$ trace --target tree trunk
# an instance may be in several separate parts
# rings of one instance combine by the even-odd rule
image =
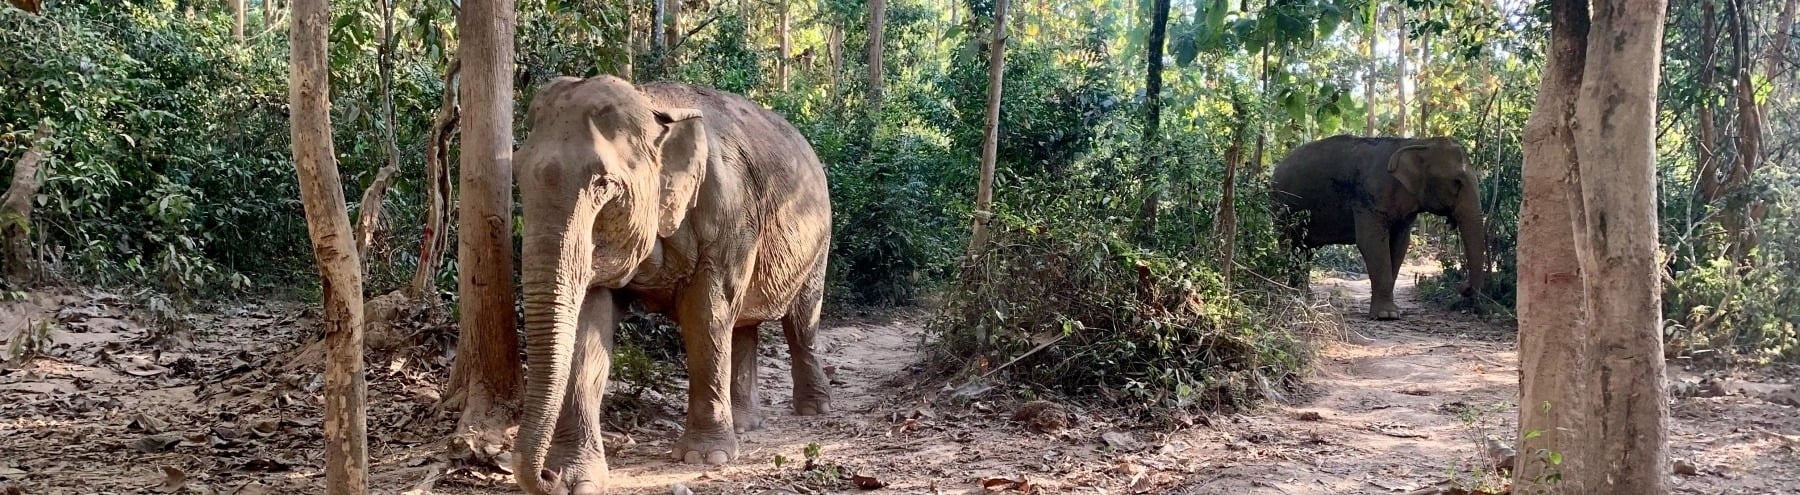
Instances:
[[[792,61],[790,27],[790,0],[779,0],[778,26],[779,36],[779,56],[777,62],[777,87],[784,92],[789,89],[790,74]]]
[[[308,228],[321,278],[322,319],[328,354],[325,373],[325,445],[326,494],[360,494],[365,492],[367,468],[364,365],[363,360],[362,277],[331,140],[327,35],[330,19],[328,0],[297,0],[293,1],[290,64],[290,99],[293,152]]]
[[[1235,209],[1235,187],[1236,173],[1242,158],[1249,120],[1243,104],[1235,97],[1232,102],[1236,121],[1231,140],[1226,152],[1219,205],[1215,222],[1215,233],[1217,245],[1221,248],[1221,256],[1219,268],[1223,285],[1228,291],[1231,287],[1232,273],[1235,262],[1235,243],[1237,232],[1237,217]]]
[[[1153,9],[1147,48],[1147,65],[1145,93],[1145,120],[1141,142],[1144,147],[1142,168],[1139,173],[1139,179],[1145,193],[1138,214],[1138,232],[1139,242],[1148,242],[1153,239],[1157,230],[1157,221],[1160,205],[1163,152],[1160,128],[1160,119],[1162,107],[1162,80],[1164,49],[1171,0],[1153,0]]]
[[[1515,493],[1667,493],[1666,394],[1662,353],[1655,207],[1654,128],[1657,75],[1659,62],[1664,5],[1660,0],[1617,0],[1597,2],[1594,21],[1590,26],[1586,1],[1554,0],[1550,57],[1526,133],[1525,196],[1521,215],[1519,312],[1521,361],[1520,458],[1514,473]]]
[[[971,260],[982,253],[988,238],[988,222],[992,215],[992,184],[997,157],[1004,63],[1004,52],[1007,36],[1006,28],[1008,0],[995,0],[994,25],[990,45],[988,101],[985,130],[981,159],[981,168],[973,224],[973,233],[967,254]]]
[[[1586,430],[1593,455],[1587,465],[1598,474],[1593,485],[1602,493],[1668,494],[1667,395],[1662,339],[1655,166],[1656,101],[1666,3],[1662,0],[1613,0],[1595,2],[1590,38],[1606,42],[1590,43],[1574,120],[1579,189],[1574,228],[1586,299],[1591,371],[1583,375],[1588,382],[1592,426]]]
[[[381,0],[382,19],[381,40],[378,49],[379,89],[382,107],[383,137],[387,162],[367,187],[358,206],[359,220],[356,226],[355,237],[359,260],[369,261],[369,247],[374,243],[374,234],[378,230],[384,197],[393,177],[401,168],[395,128],[396,124],[392,91],[393,54],[395,41],[393,30],[393,19],[395,0]]]
[[[449,171],[449,141],[457,126],[459,113],[456,102],[458,75],[461,67],[460,59],[452,58],[445,73],[439,111],[433,119],[425,151],[426,169],[423,184],[426,196],[419,260],[411,285],[414,298],[432,297],[434,301],[437,276],[448,247],[449,220],[452,189]]]
[[[666,17],[662,26],[663,46],[665,50],[661,64],[665,68],[671,66],[669,61],[681,37],[681,14],[682,2],[678,0],[662,0],[664,4],[664,13]]]
[[[652,0],[649,28],[650,49],[653,55],[660,56],[667,48],[663,31],[663,27],[667,19],[665,11],[670,0]]]
[[[1378,34],[1376,19],[1376,14],[1379,10],[1379,4],[1369,7],[1368,26],[1364,34],[1363,54],[1365,59],[1366,67],[1364,94],[1365,98],[1365,135],[1374,136],[1378,135],[1376,112],[1376,96],[1375,87],[1377,80],[1378,67],[1375,55],[1375,46]]]
[[[1397,101],[1397,136],[1408,136],[1408,100],[1407,89],[1408,71],[1407,64],[1410,53],[1409,36],[1406,20],[1406,2],[1396,2],[1394,9],[1396,16],[1398,42],[1396,87]]]
[[[1428,74],[1430,66],[1431,48],[1431,38],[1429,34],[1423,34],[1420,43],[1420,58],[1414,74],[1416,92],[1415,99],[1419,117],[1415,125],[1416,131],[1422,136],[1434,136],[1429,120],[1430,114],[1430,78]]]
[[[841,21],[833,24],[829,34],[828,47],[831,66],[831,82],[834,94],[839,94],[841,83],[840,78],[843,70],[844,62],[844,29]]]
[[[463,129],[461,141],[458,259],[461,326],[456,360],[452,371],[450,400],[463,406],[457,432],[473,432],[477,437],[472,446],[505,445],[505,431],[516,419],[522,380],[516,326],[511,195],[512,179],[513,41],[515,12],[513,0],[465,0],[458,16],[458,56],[463,64]]]
[[[1718,176],[1719,164],[1715,154],[1718,143],[1712,99],[1709,92],[1715,87],[1716,75],[1717,34],[1716,30],[1714,0],[1701,0],[1702,33],[1701,38],[1702,47],[1698,55],[1699,71],[1699,89],[1704,97],[1698,98],[1696,118],[1698,125],[1698,134],[1696,142],[1696,153],[1699,170],[1695,194],[1701,203],[1711,203],[1718,200],[1723,194],[1723,187]]]
[[[1780,87],[1781,83],[1775,82],[1784,79],[1792,79],[1793,72],[1783,73],[1781,69],[1785,62],[1790,41],[1791,29],[1795,21],[1797,8],[1800,8],[1800,0],[1786,0],[1775,24],[1775,29],[1765,56],[1765,74],[1766,78]]]
[[[245,42],[246,0],[227,0],[228,7],[231,9],[234,19],[233,32],[234,39],[240,43]]]
[[[625,12],[624,21],[624,48],[620,50],[623,59],[620,64],[618,76],[627,81],[633,81],[634,64],[638,50],[635,20],[635,0],[624,0],[624,7]]]
[[[1760,110],[1755,102],[1748,31],[1742,0],[1728,0],[1727,19],[1733,48],[1732,71],[1735,77],[1732,94],[1736,104],[1738,130],[1735,143],[1736,151],[1727,186],[1728,190],[1740,190],[1747,185],[1760,165],[1762,124]],[[1727,252],[1730,259],[1740,264],[1748,263],[1748,255],[1757,242],[1751,211],[1760,209],[1760,201],[1743,194],[1730,194],[1727,198],[1722,221],[1731,239]]]
[[[870,104],[871,114],[879,112],[883,97],[883,72],[884,38],[886,11],[885,0],[871,0],[868,7],[869,16],[867,54],[868,72],[868,96]]]
[[[19,288],[34,281],[36,272],[30,239],[32,210],[37,193],[42,184],[38,173],[48,140],[54,134],[48,123],[42,123],[33,134],[30,147],[14,165],[13,174],[8,188],[4,194],[0,194],[0,249],[5,251],[0,258],[8,276]]]

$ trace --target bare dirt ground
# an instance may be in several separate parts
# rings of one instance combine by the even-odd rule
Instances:
[[[1489,467],[1488,435],[1510,445],[1515,432],[1517,369],[1513,328],[1412,301],[1412,280],[1430,268],[1408,266],[1400,288],[1404,320],[1380,323],[1367,319],[1368,282],[1327,277],[1314,283],[1348,329],[1346,342],[1323,343],[1316,372],[1303,392],[1247,413],[1192,418],[1193,425],[1172,430],[1150,428],[1110,412],[1054,403],[1044,413],[1004,387],[972,399],[958,399],[940,383],[920,379],[921,311],[839,315],[821,331],[838,409],[825,417],[797,417],[789,413],[786,355],[779,339],[765,339],[764,401],[771,416],[764,429],[743,436],[740,459],[720,468],[675,465],[664,457],[678,430],[682,391],[619,387],[610,397],[635,396],[632,416],[608,437],[616,493],[847,493],[882,484],[878,493],[974,493],[1389,494],[1442,485],[1480,492],[1503,484]],[[64,291],[0,303],[0,358],[35,349],[35,356],[0,365],[0,493],[321,493],[320,373],[304,366],[289,370],[311,327],[307,313],[294,304],[236,305],[193,317],[193,338],[152,344],[139,310],[122,297],[94,291]],[[1754,383],[1710,381],[1704,385],[1673,363],[1679,398],[1671,403],[1673,451],[1694,473],[1672,476],[1678,493],[1800,494],[1800,409],[1767,392],[1799,378],[1792,368],[1754,371]],[[436,410],[451,342],[449,329],[427,328],[414,348],[370,357],[372,493],[515,493],[502,451],[450,456],[446,443],[454,420]],[[1013,419],[1022,407],[1037,411],[1029,421]]]

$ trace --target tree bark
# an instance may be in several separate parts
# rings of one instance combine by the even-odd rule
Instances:
[[[1237,234],[1237,217],[1235,209],[1235,183],[1237,171],[1242,158],[1249,120],[1243,104],[1234,96],[1232,104],[1236,121],[1230,143],[1225,155],[1220,201],[1215,222],[1216,245],[1220,246],[1221,252],[1219,269],[1224,288],[1230,289],[1235,259],[1235,242]]]
[[[1397,98],[1397,136],[1408,136],[1408,100],[1407,89],[1408,71],[1407,64],[1410,53],[1409,36],[1406,20],[1406,2],[1396,2],[1394,9],[1396,14],[1398,38],[1396,90]]]
[[[1715,86],[1717,41],[1714,0],[1701,0],[1702,33],[1701,38],[1702,47],[1698,55],[1699,69],[1699,87],[1702,97],[1698,98],[1696,119],[1698,124],[1698,134],[1696,142],[1696,153],[1699,170],[1695,194],[1702,203],[1712,203],[1722,196],[1723,187],[1718,176],[1719,163],[1715,153],[1718,143],[1714,112],[1710,93]]]
[[[368,250],[374,241],[374,233],[378,230],[385,194],[394,176],[401,168],[395,128],[396,123],[392,91],[393,54],[395,39],[393,32],[393,19],[395,0],[381,0],[382,19],[381,40],[378,49],[379,92],[381,96],[384,150],[387,156],[387,163],[383,166],[365,190],[358,207],[358,221],[356,225],[355,238],[359,259],[366,261],[370,258]]]
[[[463,83],[460,87],[463,117],[458,224],[458,249],[461,328],[457,358],[452,369],[450,400],[463,406],[457,432],[475,432],[478,444],[505,445],[505,429],[516,420],[522,380],[516,325],[512,221],[512,138],[514,29],[515,13],[513,0],[464,0],[457,21],[460,38],[457,57],[463,62]]]
[[[1736,105],[1738,129],[1735,145],[1736,151],[1727,186],[1728,189],[1741,189],[1749,182],[1760,165],[1762,125],[1759,106],[1755,102],[1753,82],[1751,76],[1753,67],[1743,4],[1743,0],[1729,0],[1727,18],[1733,47],[1732,72],[1734,76],[1733,95]],[[1722,222],[1731,237],[1727,253],[1730,259],[1740,264],[1749,263],[1748,256],[1757,243],[1752,212],[1760,209],[1760,201],[1741,194],[1728,196]]]
[[[22,10],[29,13],[36,14],[40,14],[41,0],[9,0],[9,3]]]
[[[1144,161],[1138,176],[1145,192],[1137,217],[1139,242],[1150,242],[1156,234],[1160,205],[1163,153],[1160,129],[1160,121],[1162,106],[1162,80],[1164,49],[1171,0],[1153,0],[1153,10],[1147,46],[1147,65],[1145,93],[1145,121],[1141,141],[1144,148]]]
[[[433,119],[425,151],[426,169],[423,186],[426,196],[418,269],[414,273],[411,287],[415,298],[432,297],[435,292],[437,276],[448,247],[449,220],[452,190],[449,168],[449,144],[459,119],[456,96],[458,89],[457,81],[460,70],[460,59],[452,58],[445,73],[439,111]]]
[[[883,72],[884,38],[886,11],[885,0],[869,0],[869,16],[867,54],[868,70],[868,95],[872,114],[879,112],[883,97]]]
[[[1589,19],[1586,3],[1576,0],[1558,0],[1552,4],[1551,30],[1546,64],[1533,109],[1524,130],[1523,198],[1519,219],[1517,311],[1520,365],[1519,444],[1513,479],[1516,494],[1593,492],[1586,482],[1586,434],[1588,405],[1584,375],[1588,352],[1585,337],[1571,327],[1586,319],[1582,288],[1582,271],[1575,252],[1571,175],[1575,157],[1575,139],[1567,124],[1574,116],[1576,98],[1585,64]],[[1551,454],[1562,457],[1561,464],[1551,464]]]
[[[782,91],[787,91],[789,87],[790,74],[792,61],[790,27],[790,0],[779,0],[778,26],[779,36],[779,51],[777,63],[777,87]]]
[[[246,0],[227,0],[228,7],[231,9],[234,19],[233,32],[234,39],[240,43],[245,42],[246,4]]]
[[[1585,374],[1592,411],[1589,417],[1590,470],[1600,474],[1592,485],[1604,493],[1668,494],[1667,393],[1662,339],[1655,166],[1656,100],[1666,6],[1665,0],[1610,0],[1595,2],[1590,39],[1606,41],[1589,45],[1574,123],[1579,181],[1575,225],[1588,316],[1584,326],[1590,341],[1592,371]]]
[[[665,50],[661,64],[664,68],[670,66],[669,60],[673,55],[674,50],[681,39],[681,0],[662,0],[664,4],[664,13],[666,17],[662,26],[663,46]]]
[[[1419,119],[1414,126],[1421,137],[1434,135],[1429,121],[1431,103],[1429,99],[1430,93],[1430,81],[1428,73],[1430,68],[1431,46],[1432,39],[1429,34],[1422,34],[1420,42],[1420,58],[1414,72],[1416,94],[1415,95],[1415,103],[1418,108]]]
[[[1375,87],[1377,79],[1377,65],[1374,53],[1378,34],[1376,14],[1379,10],[1379,4],[1369,7],[1368,27],[1365,31],[1363,50],[1366,64],[1365,85],[1365,135],[1370,136],[1378,136],[1376,112],[1376,98]]]
[[[626,0],[623,2],[625,13],[624,20],[625,34],[624,47],[620,52],[623,58],[621,62],[618,76],[627,81],[633,81],[634,63],[638,52],[637,35],[635,21],[635,6],[636,0]]]
[[[829,34],[828,47],[831,66],[831,82],[834,94],[839,93],[841,85],[840,78],[843,72],[844,60],[844,29],[842,25],[842,21],[838,21],[832,26]]]
[[[293,1],[290,64],[290,95],[292,146],[307,223],[321,277],[322,319],[328,353],[325,374],[325,462],[327,494],[362,494],[366,489],[367,460],[363,348],[362,277],[331,140],[327,34],[330,21],[329,0],[297,0]]]
[[[1773,82],[1783,79],[1792,79],[1793,73],[1789,72],[1784,74],[1781,69],[1785,62],[1790,41],[1791,30],[1796,18],[1796,10],[1800,8],[1800,0],[1786,0],[1778,16],[1772,38],[1765,55],[1765,74],[1767,79]]]
[[[1659,62],[1661,43],[1665,4],[1660,0],[1606,0],[1595,2],[1592,23],[1587,22],[1586,1],[1553,1],[1552,53],[1528,129],[1525,211],[1521,213],[1520,278],[1521,398],[1521,462],[1515,473],[1516,493],[1668,493],[1666,429],[1668,418],[1662,345],[1655,186],[1655,102]],[[1577,267],[1567,271],[1571,243]],[[1553,452],[1564,461],[1558,466],[1547,462]],[[1573,96],[1567,89],[1572,82],[1580,86]],[[1557,196],[1566,197],[1567,205],[1554,204]]]
[[[969,259],[973,259],[983,253],[988,236],[988,222],[992,215],[992,187],[997,155],[1004,69],[1004,53],[1007,36],[1006,28],[1008,0],[995,0],[994,25],[990,45],[988,101],[985,130],[981,159],[981,168],[973,224],[973,233],[968,250]]]
[[[8,188],[4,194],[0,194],[0,249],[4,249],[3,261],[7,276],[20,287],[35,281],[35,266],[30,239],[32,210],[37,193],[42,184],[38,171],[53,131],[47,123],[42,123],[36,130],[31,139],[31,146],[14,165],[13,174]]]

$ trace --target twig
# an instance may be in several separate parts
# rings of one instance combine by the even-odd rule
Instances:
[[[1000,366],[995,368],[984,374],[981,378],[985,379],[1007,368],[1023,359],[1065,339],[1068,334],[1064,333],[1049,341],[1039,345],[1016,357]]]

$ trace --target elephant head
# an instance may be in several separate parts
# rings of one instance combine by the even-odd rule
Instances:
[[[662,108],[629,83],[609,75],[585,80],[562,76],[542,87],[528,109],[530,133],[515,157],[523,213],[522,276],[527,358],[529,365],[524,415],[518,435],[517,476],[522,487],[533,494],[551,490],[561,466],[546,466],[549,443],[569,385],[577,322],[590,287],[602,290],[624,287],[656,246],[657,239],[674,233],[696,201],[698,187],[705,178],[709,141],[697,109]]]
[[[1463,296],[1472,297],[1482,286],[1485,280],[1487,267],[1485,230],[1477,177],[1468,164],[1467,154],[1452,138],[1439,137],[1421,140],[1396,150],[1389,159],[1387,170],[1406,191],[1419,202],[1419,209],[1446,217],[1458,229],[1465,251],[1468,279],[1460,289]]]

